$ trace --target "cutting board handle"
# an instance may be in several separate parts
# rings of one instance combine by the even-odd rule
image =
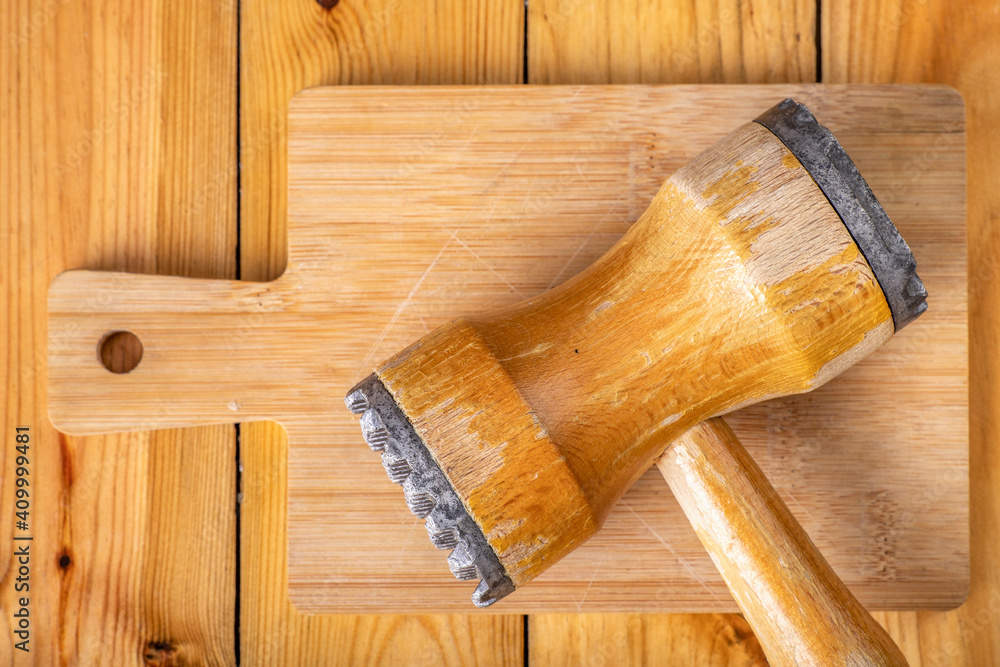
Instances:
[[[72,435],[134,430],[147,430],[260,420],[278,417],[276,406],[293,399],[294,386],[286,380],[295,367],[286,329],[281,325],[295,299],[295,290],[287,275],[274,282],[260,283],[76,270],[58,275],[49,288],[48,376],[50,417],[57,428]],[[142,355],[136,368],[126,373],[114,373],[101,362],[101,344],[112,333],[125,331],[136,335],[142,347]]]
[[[695,425],[670,446],[657,465],[709,553],[758,638],[771,665],[906,665],[905,658],[882,627],[872,618],[828,564],[729,427],[720,417]]]

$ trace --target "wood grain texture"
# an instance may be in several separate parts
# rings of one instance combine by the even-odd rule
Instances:
[[[62,270],[78,267],[232,278],[236,229],[235,132],[236,90],[236,13],[220,3],[77,0],[73,2],[5,2],[0,11],[0,341],[6,361],[0,369],[5,392],[0,414],[3,431],[0,482],[0,603],[2,607],[1,664],[226,664],[234,661],[235,589],[235,438],[232,426],[84,438],[62,436],[48,423],[46,394],[47,284]],[[11,552],[11,536],[31,533],[30,654],[13,648],[12,617],[19,594],[14,588],[18,568]],[[13,428],[31,426],[30,477],[33,493],[28,532],[13,526],[14,473]],[[208,180],[217,184],[216,197],[198,199],[198,189]],[[133,428],[150,430],[155,424],[138,422]]]
[[[312,1],[242,0],[241,5],[241,274],[244,279],[269,280],[281,275],[287,261],[286,124],[289,101],[300,90],[315,85],[518,83],[523,69],[524,4],[520,1],[349,0],[327,11]],[[274,424],[249,424],[240,431],[244,475],[241,597],[242,659],[248,665],[310,664],[385,664],[510,665],[522,663],[522,620],[519,616],[479,618],[447,617],[307,616],[290,605],[287,584],[287,442]]]
[[[534,0],[528,3],[528,82],[549,84],[660,83],[791,83],[815,81],[816,47],[814,39],[816,3],[806,0],[776,0],[768,3],[715,0],[681,3],[668,0]]]
[[[950,89],[712,87],[340,89],[313,90],[296,99],[291,126],[289,270],[273,283],[232,283],[90,273],[68,274],[52,285],[53,326],[66,327],[71,341],[53,359],[53,412],[67,428],[124,428],[153,414],[160,423],[181,424],[277,418],[290,433],[290,590],[299,605],[317,611],[428,609],[466,611],[469,592],[454,580],[360,437],[356,419],[341,406],[340,397],[375,364],[454,315],[484,313],[543,291],[585,268],[615,242],[645,208],[668,174],[786,93],[800,97],[836,132],[877,193],[888,191],[906,162],[940,137],[943,121],[953,141],[940,157],[940,170],[903,185],[887,209],[914,250],[929,292],[940,296],[927,315],[845,376],[805,396],[741,412],[731,422],[793,509],[811,509],[802,521],[863,602],[880,606],[957,604],[964,597],[965,353],[962,106]],[[723,583],[656,476],[639,483],[597,537],[505,603],[507,609],[733,609]],[[135,329],[146,347],[143,363],[128,376],[111,376],[97,365],[93,345],[105,331]],[[407,562],[406,570],[371,569],[370,543]],[[874,103],[893,110],[890,122],[876,123],[854,111]],[[666,543],[675,550],[667,569],[643,565],[663,558]],[[909,456],[890,445],[902,438],[921,456]],[[464,110],[449,117],[446,136],[435,124],[450,109]],[[100,406],[122,395],[130,400],[114,411]],[[76,295],[99,295],[102,309]],[[66,389],[86,380],[88,395]],[[185,341],[185,331],[197,331],[197,346]],[[443,189],[443,174],[461,175]],[[921,345],[920,329],[937,343]],[[949,512],[924,512],[929,502]]]
[[[725,421],[717,417],[695,425],[672,442],[656,464],[726,582],[757,637],[772,667],[847,665],[861,667],[867,665],[906,667],[906,660],[883,628],[868,614],[826,561]]]
[[[856,0],[823,3],[823,79],[832,82],[933,82],[953,85],[964,97],[967,107],[968,139],[968,210],[970,326],[970,457],[971,577],[968,601],[956,611],[888,614],[878,617],[887,625],[912,665],[977,665],[1000,664],[1000,485],[997,481],[1000,456],[996,443],[1000,435],[1000,391],[995,382],[1000,370],[1000,198],[993,174],[1000,155],[1000,56],[994,46],[1000,38],[1000,18],[992,1],[972,1],[958,7],[943,0]],[[938,170],[937,154],[933,150],[911,166],[912,173]]]
[[[611,665],[695,665],[713,667],[768,667],[768,662],[755,636],[744,618],[738,614],[538,614],[529,616],[530,655],[527,663],[556,667],[605,667]]]
[[[824,18],[835,17],[823,32],[836,35],[844,56],[852,59],[854,80],[870,76],[872,80],[928,80],[954,83],[964,93],[969,104],[972,135],[970,162],[975,174],[970,184],[971,206],[972,273],[973,435],[973,507],[978,518],[973,531],[973,594],[959,614],[876,614],[908,648],[908,656],[923,655],[922,665],[997,663],[995,626],[997,589],[993,584],[984,590],[976,584],[995,562],[992,544],[997,544],[996,498],[990,482],[998,466],[988,446],[996,437],[993,415],[997,414],[996,393],[983,378],[997,375],[995,352],[1000,344],[997,338],[996,251],[995,201],[988,182],[998,145],[994,127],[995,56],[988,47],[999,34],[990,2],[970,2],[955,10],[942,2],[856,2],[849,4],[847,17],[835,11],[837,3],[825,3]],[[548,615],[532,617],[532,657],[550,664],[649,664],[744,664],[745,635],[739,631],[739,617],[660,615],[625,616],[591,615]],[[255,71],[248,86],[297,76],[297,68],[285,66],[312,48],[313,24],[304,25],[292,34],[280,20],[265,23],[264,36],[281,43],[270,50],[268,66]],[[663,21],[655,38],[642,40],[649,52],[675,30],[687,38],[681,44],[718,42],[715,2],[696,2],[684,6],[708,19],[695,28],[689,23]],[[635,22],[624,18],[611,31],[605,23],[591,22],[586,28],[597,35],[594,39],[561,42],[563,50],[571,47],[580,52],[605,49],[607,38],[621,43],[634,34]],[[3,31],[4,36],[36,33],[24,20],[49,24],[46,12],[39,11],[37,4],[9,3],[4,11],[15,12]],[[66,14],[64,5],[93,8],[93,3],[59,3],[61,14],[70,18],[59,34],[61,43],[76,44],[91,20],[90,13]],[[467,59],[449,55],[434,62],[432,57],[414,58],[412,64],[397,65],[405,73],[409,67],[455,73],[464,69]],[[670,70],[659,70],[655,78],[641,62],[628,68],[638,80],[653,82],[673,76]],[[280,273],[283,234],[279,232],[269,261],[261,264],[277,266],[270,275]],[[259,459],[266,471],[259,479],[269,482],[273,450],[268,445],[259,448]],[[727,45],[739,44],[744,39],[737,29],[724,42],[705,46],[710,55]],[[828,42],[824,55],[825,72],[835,72],[835,45]],[[752,76],[764,76],[765,64],[744,57],[743,65]],[[266,120],[277,123],[288,94],[270,95],[277,115]],[[769,4],[752,3],[756,16],[778,17]],[[61,88],[61,101],[81,80],[69,75]],[[350,58],[363,70],[370,61],[364,48]],[[262,54],[259,41],[245,55],[244,63]],[[183,244],[184,234],[173,235],[168,226],[161,235]],[[253,167],[275,179],[284,175],[271,173],[269,163]],[[47,73],[54,68],[40,57],[31,60]],[[246,2],[247,19],[263,4]],[[559,68],[552,65],[550,82],[560,83]],[[787,430],[778,429],[782,442],[792,442]],[[718,81],[721,74],[710,68],[705,76]],[[572,60],[565,51],[545,57]],[[795,464],[794,446],[790,444],[787,461]],[[256,424],[244,430],[252,434],[266,427]],[[391,57],[398,44],[388,44],[384,50]],[[275,617],[288,605],[274,604]],[[22,340],[35,334],[29,329],[18,335]],[[66,238],[79,239],[79,226]],[[44,279],[32,288],[44,293]],[[286,626],[292,634],[303,621]],[[585,26],[576,24],[572,33],[581,34]],[[276,583],[272,599],[282,600]],[[210,139],[230,136],[221,132],[209,135]],[[267,183],[263,186],[275,195],[278,189]],[[319,619],[310,619],[311,627],[323,625]],[[627,643],[617,640],[627,628]],[[220,187],[214,179],[206,191]],[[25,62],[4,57],[4,63]],[[45,255],[55,256],[50,243]],[[489,30],[479,41],[491,40]],[[78,60],[78,50],[66,60]],[[560,2],[566,8],[581,4]],[[698,72],[683,80],[697,80]],[[199,77],[209,70],[198,67]],[[4,76],[5,86],[15,79]],[[199,243],[198,235],[185,237]],[[803,37],[804,49],[812,46]],[[664,50],[664,61],[673,55]],[[218,3],[206,3],[206,11]],[[537,68],[534,60],[529,78]],[[799,442],[808,447],[816,442]]]
[[[667,1],[650,3],[627,0],[533,0],[528,4],[527,47],[527,78],[530,83],[737,83],[751,81],[788,83],[816,81],[816,3],[806,0],[794,2],[738,2],[707,0],[681,3]],[[739,616],[716,616],[709,632],[703,616],[647,616],[641,620],[642,638],[652,636],[662,640],[662,649],[653,653],[636,653],[613,639],[631,635],[626,616],[605,615],[600,617],[532,616],[529,623],[532,631],[531,659],[544,658],[549,664],[584,664],[592,658],[594,646],[606,649],[609,664],[646,664],[654,659],[664,664],[729,664],[730,657],[741,665],[742,650],[722,651],[715,632],[728,620],[739,623]],[[745,50],[744,45],[766,45],[764,58],[759,48]],[[675,643],[674,637],[682,637],[686,643]],[[727,632],[740,633],[734,624]],[[572,638],[587,637],[582,643]]]
[[[499,84],[520,82],[523,65],[524,4],[519,0],[477,1],[449,0],[366,0],[343,2],[328,10],[315,1],[277,2],[270,0],[246,0],[242,4],[241,119],[241,238],[242,278],[254,280],[271,280],[282,274],[287,260],[286,195],[287,116],[289,99],[302,89],[320,85],[374,85]]]
[[[809,391],[874,351],[893,335],[892,317],[878,282],[827,197],[782,141],[758,123],[744,123],[671,175],[629,231],[594,263],[559,286],[514,305],[444,325],[379,365],[376,373],[446,476],[516,587],[522,586],[594,534],[616,503],[673,440],[703,419],[768,399]]]

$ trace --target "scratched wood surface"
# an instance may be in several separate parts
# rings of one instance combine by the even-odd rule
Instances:
[[[469,591],[455,581],[359,436],[357,420],[341,407],[340,396],[381,361],[452,316],[488,310],[529,297],[579,272],[606,250],[640,214],[667,175],[722,136],[787,95],[802,99],[840,136],[912,246],[934,303],[927,315],[862,364],[812,394],[767,403],[733,416],[734,426],[839,572],[864,602],[877,608],[950,607],[964,600],[967,571],[966,367],[963,107],[949,88],[595,87],[509,87],[318,88],[300,94],[291,105],[289,125],[289,266],[272,283],[211,281],[92,272],[65,272],[50,287],[50,335],[61,343],[49,360],[50,413],[57,426],[72,434],[128,429],[141,422],[167,427],[224,421],[276,419],[289,433],[289,594],[299,608],[314,612],[466,611]],[[600,534],[496,610],[715,610],[736,608],[714,568],[657,475],[652,474],[623,499]],[[107,373],[93,353],[98,340],[115,329],[136,332],[145,347],[143,362],[126,376]],[[939,144],[938,168],[908,181],[902,166]],[[371,566],[371,544],[406,567]],[[887,111],[884,121],[864,111],[874,104]]]
[[[832,127],[867,173],[922,262],[925,279],[938,296],[922,336],[907,342],[906,332],[884,351],[819,393],[746,411],[732,420],[829,556],[867,605],[884,608],[957,605],[965,596],[966,401],[963,164],[962,139],[948,134],[961,127],[962,108],[951,90],[898,92],[875,90],[810,93],[809,89],[719,88],[545,88],[493,91],[366,91],[364,97],[332,89],[305,93],[291,106],[289,152],[290,274],[306,299],[317,266],[326,272],[325,294],[337,288],[344,317],[326,354],[338,384],[349,386],[385,358],[456,313],[481,312],[534,295],[585,268],[637,217],[667,174],[736,124],[788,93],[803,98]],[[405,610],[413,587],[417,603],[459,611],[467,601],[433,567],[441,555],[426,547],[420,529],[393,536],[383,525],[420,526],[403,507],[380,506],[379,486],[364,479],[364,456],[348,448],[355,422],[333,414],[321,442],[296,432],[290,457],[290,596],[301,608],[321,612],[352,609],[352,603]],[[506,604],[520,610],[698,610],[734,608],[710,562],[668,498],[659,498],[662,482],[654,473],[637,487],[594,539]],[[903,184],[901,167],[943,138],[954,154],[941,154],[934,180]],[[409,581],[398,580],[395,572],[372,572],[365,567],[365,543],[376,540],[410,566]],[[935,518],[925,527],[928,488],[941,488],[942,470],[948,470],[946,488],[934,491]],[[889,110],[884,130],[862,111],[872,105]],[[656,561],[666,541],[673,557],[649,573],[640,564]],[[384,599],[363,587],[377,578],[392,595]],[[329,221],[341,229],[332,262]],[[895,514],[923,517],[900,530]],[[906,468],[895,454],[897,441],[907,442]],[[435,189],[446,174],[462,175],[441,192]],[[903,112],[918,107],[929,124]],[[291,432],[298,420],[290,414],[281,420]],[[382,484],[389,501],[399,492]],[[871,476],[857,475],[857,469],[879,470]],[[916,462],[931,454],[922,473]],[[950,554],[931,553],[947,543]],[[337,150],[336,165],[324,157]]]
[[[236,11],[231,5],[190,0],[166,3],[107,0],[75,0],[71,2],[3,2],[0,9],[0,347],[6,363],[0,366],[2,443],[0,463],[0,664],[74,665],[231,664],[235,657],[235,432],[232,426],[87,437],[63,436],[49,424],[46,401],[46,291],[53,276],[68,268],[85,268],[225,278],[234,276],[236,220],[235,135]],[[14,524],[14,425],[31,427],[29,531],[18,530]],[[30,591],[17,593],[18,562],[11,555],[12,535],[31,535]],[[32,634],[27,653],[14,648],[15,599],[28,596]]]
[[[522,0],[346,0],[327,11],[311,0],[243,0],[241,7],[241,205],[240,252],[242,279],[271,280],[283,273],[287,260],[286,123],[289,101],[301,89],[318,85],[382,84],[467,84],[520,82],[523,68],[524,6]],[[246,665],[513,665],[523,663],[523,618],[515,615],[482,617],[433,615],[389,616],[308,615],[293,607],[288,596],[287,487],[287,442],[283,430],[272,423],[247,424],[241,428],[241,457],[244,472],[241,524],[241,658]]]

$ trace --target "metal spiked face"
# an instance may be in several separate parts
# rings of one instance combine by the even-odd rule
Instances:
[[[354,414],[361,414],[360,422],[364,439],[373,451],[381,453],[382,462],[390,481],[402,485],[406,504],[414,515],[424,520],[429,537],[435,548],[452,550],[446,561],[454,575],[459,580],[479,579],[480,583],[471,597],[476,606],[485,607],[513,592],[514,587],[479,527],[471,517],[443,472],[381,381],[373,374],[354,387],[345,398],[345,404]]]

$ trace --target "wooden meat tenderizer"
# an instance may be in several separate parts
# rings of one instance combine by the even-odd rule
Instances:
[[[788,99],[719,141],[669,178],[646,211],[617,244],[580,275],[539,296],[491,314],[460,319],[444,325],[385,362],[349,392],[345,402],[360,418],[365,439],[381,456],[391,480],[402,484],[409,509],[423,518],[434,545],[452,550],[447,562],[458,579],[481,579],[472,600],[486,607],[531,580],[596,532],[617,500],[676,439],[701,421],[762,400],[813,390],[872,352],[926,308],[926,295],[911,252],[840,145],[805,107]]]

